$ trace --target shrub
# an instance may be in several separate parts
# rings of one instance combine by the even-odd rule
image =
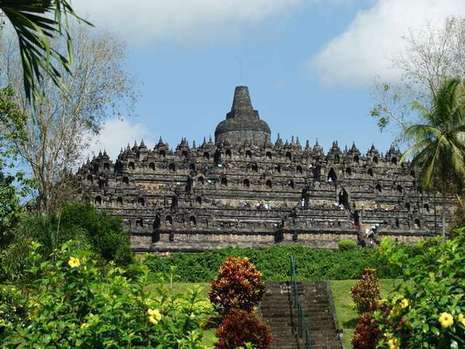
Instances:
[[[250,312],[259,302],[264,294],[265,286],[261,278],[261,274],[248,258],[228,257],[220,268],[217,279],[212,281],[209,296],[210,300],[218,312],[223,315],[228,313],[233,309],[240,309]]]
[[[375,270],[367,268],[364,271],[361,278],[355,285],[351,290],[352,294],[352,298],[356,306],[358,313],[361,315],[365,313],[374,311],[376,308],[380,298],[380,292],[378,279],[377,279]]]
[[[401,348],[465,348],[465,268],[465,227],[456,231],[456,237],[448,241],[439,239],[423,242],[423,253],[413,257],[400,246],[392,240],[386,240],[382,242],[382,251],[394,265],[403,271],[402,281],[397,293],[392,295],[384,308],[377,311],[375,315],[383,334],[381,346],[395,345]]]
[[[365,313],[359,318],[352,340],[352,344],[354,349],[375,349],[381,335],[381,332],[376,321],[371,313]]]
[[[261,349],[266,349],[270,347],[272,340],[271,329],[267,326],[252,313],[240,310],[234,310],[226,316],[218,328],[216,334],[218,338],[218,342],[215,346],[216,349],[232,349],[240,347],[245,347],[248,343],[250,348],[250,343],[254,348]]]
[[[95,250],[104,258],[109,261],[114,261],[118,264],[126,265],[132,261],[132,254],[130,248],[129,235],[123,230],[122,221],[119,217],[110,216],[104,212],[98,210],[92,206],[87,204],[82,204],[75,203],[65,205],[60,213],[61,225],[61,229],[66,230],[82,229]]]
[[[44,256],[48,256],[60,245],[69,240],[83,241],[88,242],[95,251],[107,261],[113,261],[120,265],[126,265],[131,262],[132,256],[128,234],[124,232],[122,225],[122,221],[118,218],[110,216],[103,212],[97,210],[92,206],[84,204],[79,204],[71,203],[66,205],[59,211],[48,215],[44,214],[31,214],[24,216],[16,230],[16,243],[20,243],[20,240],[33,240],[41,243],[41,251]]]
[[[17,287],[9,285],[4,286],[0,287],[0,341],[4,332],[12,329],[14,325],[22,321],[27,318],[28,313],[27,309],[27,305],[21,291]]]
[[[209,282],[216,277],[216,272],[227,256],[248,257],[263,274],[263,280],[284,281],[288,279],[289,261],[289,255],[293,255],[299,268],[299,279],[309,281],[355,279],[359,278],[365,268],[375,268],[379,277],[384,278],[397,278],[402,272],[395,266],[389,265],[386,256],[380,254],[377,248],[364,249],[360,248],[346,251],[316,249],[297,245],[278,245],[265,249],[240,248],[229,248],[212,251],[193,253],[172,253],[168,256],[152,255],[146,257],[145,262],[154,273],[168,274],[171,267],[176,267],[180,282]],[[405,250],[412,251],[412,255],[420,253],[417,248],[408,246]]]
[[[55,252],[52,257],[46,260],[38,251],[37,245],[33,245],[33,250],[29,256],[29,279],[34,280],[26,289],[20,290],[20,294],[12,294],[8,288],[0,288],[1,311],[0,332],[0,340],[3,348],[31,347],[44,348],[188,348],[200,348],[202,339],[201,327],[211,311],[209,304],[200,298],[197,290],[187,296],[171,294],[160,289],[152,298],[145,291],[147,269],[140,266],[137,272],[134,267],[129,278],[124,269],[111,264],[103,267],[97,266],[93,252],[83,247],[82,243],[68,242]]]
[[[0,282],[10,281],[18,283],[21,280],[27,283],[30,281],[26,280],[23,280],[25,272],[28,268],[29,259],[27,258],[31,250],[31,240],[27,239],[21,239],[14,241],[16,242],[11,244],[5,249],[0,251]]]
[[[348,240],[342,240],[338,241],[338,247],[340,251],[344,251],[356,249],[357,247],[357,242],[353,240],[350,240],[346,239]]]

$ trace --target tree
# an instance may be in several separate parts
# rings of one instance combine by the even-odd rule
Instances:
[[[68,0],[0,0],[0,9],[9,20],[17,35],[23,71],[24,90],[28,101],[38,93],[37,83],[42,81],[44,72],[59,87],[62,74],[58,66],[70,73],[70,68],[72,48],[72,41],[68,29],[67,17],[71,16],[83,21],[75,13]],[[49,40],[60,36],[66,37],[67,49],[62,51],[55,49]],[[67,55],[63,54],[66,50]]]
[[[412,106],[419,103],[431,108],[431,102],[438,90],[446,80],[454,77],[465,78],[465,19],[455,18],[449,18],[442,27],[436,28],[430,25],[415,31],[410,31],[409,35],[403,38],[404,44],[404,54],[399,57],[393,57],[393,67],[400,72],[400,78],[397,82],[377,81],[375,88],[376,105],[372,108],[371,115],[376,118],[381,131],[391,126],[396,130],[400,129],[398,141],[404,141],[403,132],[415,119],[416,114],[412,112]]]
[[[427,190],[437,191],[443,194],[460,194],[463,190],[465,170],[465,86],[459,79],[451,79],[444,82],[433,96],[430,109],[418,103],[414,105],[418,111],[423,122],[409,126],[404,133],[405,139],[412,143],[403,156],[403,160],[412,158],[411,166],[418,172],[421,186]]]
[[[18,221],[21,212],[20,199],[24,183],[22,173],[14,170],[13,164],[16,154],[14,147],[11,146],[11,140],[13,136],[19,138],[23,136],[22,130],[26,117],[22,110],[15,104],[12,98],[12,90],[8,88],[0,89],[0,123],[15,124],[15,129],[19,132],[7,134],[0,133],[0,248],[3,248],[9,244],[13,238],[13,234],[12,230]]]
[[[46,93],[38,95],[31,105],[26,93],[15,93],[15,99],[18,104],[27,114],[27,119],[23,126],[24,138],[10,137],[12,144],[29,167],[36,182],[38,193],[38,208],[48,212],[55,207],[60,205],[66,191],[68,174],[75,168],[91,135],[97,133],[103,121],[133,102],[132,83],[124,68],[125,54],[124,44],[109,33],[91,33],[85,26],[76,26],[71,30],[74,41],[72,54],[74,58],[73,63],[69,68],[74,72],[71,76],[66,67],[59,68],[64,88],[57,87],[53,78],[45,76],[40,83],[40,89]],[[16,47],[10,40],[0,58],[6,68],[3,80],[5,84],[9,84],[17,91],[22,91],[22,75]],[[15,123],[0,123],[0,128],[9,135],[19,132]],[[66,45],[66,39],[54,43],[58,48]]]

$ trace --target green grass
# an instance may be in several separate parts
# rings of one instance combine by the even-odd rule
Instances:
[[[208,283],[191,283],[179,282],[175,282],[171,285],[168,283],[163,284],[163,287],[168,290],[171,290],[173,294],[180,293],[186,293],[196,288],[200,290],[201,295],[206,298],[208,298],[209,287],[210,287]],[[153,291],[162,285],[161,284],[153,283],[146,288],[147,291]]]
[[[343,330],[343,335],[344,347],[347,349],[352,349],[351,341],[358,317],[351,296],[351,290],[357,281],[358,280],[339,280],[330,282],[333,294],[336,311],[336,315],[339,325]],[[381,297],[386,297],[392,292],[398,283],[398,280],[388,279],[380,280]]]

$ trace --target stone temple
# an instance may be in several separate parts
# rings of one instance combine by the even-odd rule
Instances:
[[[231,110],[215,129],[215,142],[205,140],[200,146],[190,145],[184,137],[174,150],[160,139],[154,149],[148,149],[143,142],[122,150],[115,162],[104,152],[80,167],[76,176],[80,198],[111,214],[122,218],[131,237],[134,251],[195,251],[229,246],[262,247],[280,243],[297,243],[333,249],[342,238],[356,240],[365,226],[379,224],[378,232],[380,236],[391,236],[405,243],[440,234],[444,223],[443,216],[450,220],[452,203],[438,196],[424,193],[418,188],[414,172],[400,162],[400,152],[392,146],[384,155],[372,146],[365,155],[353,144],[350,149],[341,150],[336,141],[326,154],[320,145],[301,144],[297,137],[285,142],[278,136],[276,142],[272,144],[270,127],[253,107],[247,86],[236,87]]]

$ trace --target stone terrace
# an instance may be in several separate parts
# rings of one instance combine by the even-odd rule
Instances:
[[[406,242],[433,236],[441,232],[441,219],[443,207],[448,220],[452,213],[453,202],[448,199],[423,193],[418,188],[414,172],[400,162],[400,152],[392,146],[384,155],[373,146],[363,155],[355,145],[341,150],[336,141],[326,154],[320,145],[301,144],[297,137],[285,142],[279,136],[274,144],[270,142],[271,130],[252,106],[247,87],[237,87],[235,93],[233,105],[225,120],[219,124],[215,133],[216,141],[206,140],[199,146],[189,144],[184,137],[174,150],[161,140],[153,149],[148,149],[143,142],[122,150],[115,162],[106,153],[100,154],[80,168],[76,176],[81,199],[92,203],[113,215],[122,217],[130,233],[133,247],[135,251],[195,251],[230,246],[259,247],[282,243],[300,243],[316,247],[335,248],[339,239],[357,239],[358,232],[366,225],[380,224],[379,235],[390,236]]]

